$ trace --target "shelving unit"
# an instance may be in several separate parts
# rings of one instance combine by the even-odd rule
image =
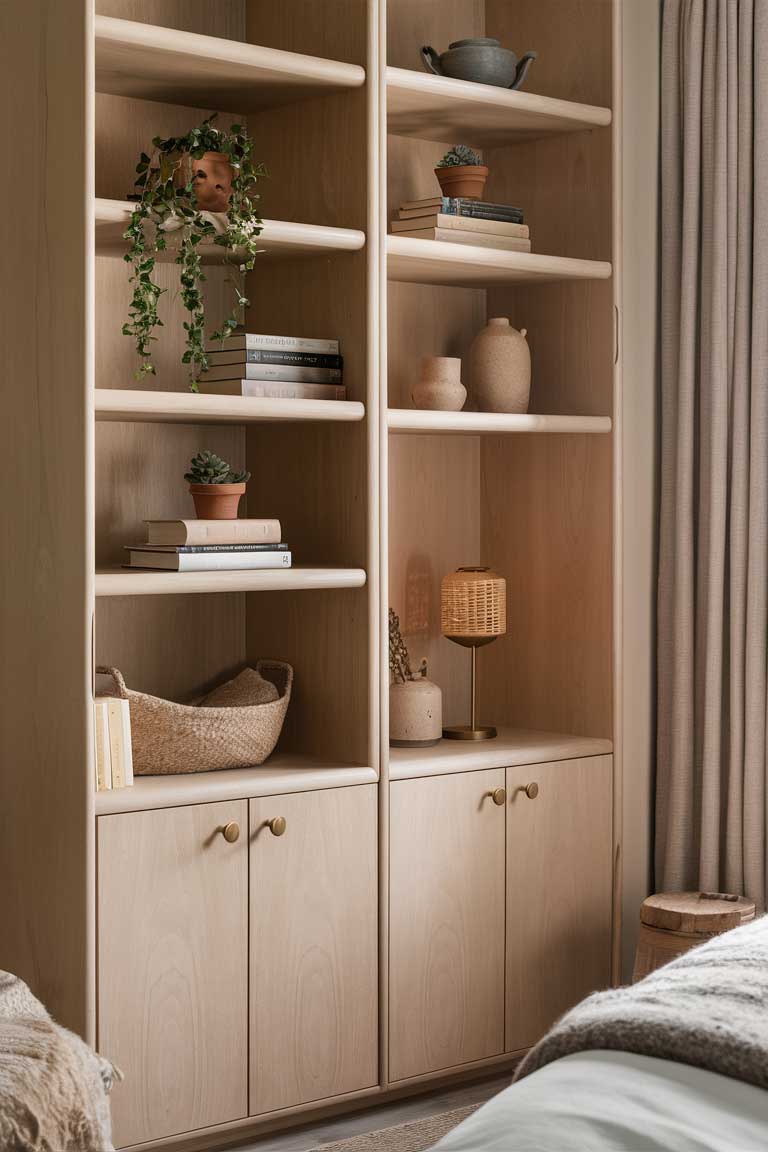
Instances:
[[[480,433],[496,434],[557,433],[605,434],[611,431],[611,417],[604,417],[490,413],[469,411],[452,412],[411,409],[389,409],[387,416],[388,427],[391,433],[476,435]]]
[[[460,287],[482,287],[520,283],[537,284],[565,281],[608,279],[611,275],[611,265],[607,262],[499,250],[471,245],[421,239],[398,235],[388,235],[386,244],[388,277],[392,281]]]
[[[360,569],[318,568],[295,566],[290,569],[212,572],[174,572],[130,569],[100,570],[96,572],[95,593],[97,597],[175,595],[195,593],[271,592],[362,588],[366,582],[366,572]]]
[[[610,740],[551,733],[501,728],[496,739],[483,744],[442,740],[437,746],[422,748],[392,748],[390,753],[389,779],[395,781],[464,772],[566,761],[610,754],[613,747]]]
[[[359,422],[365,418],[365,405],[359,402],[348,401],[298,400],[193,394],[189,392],[162,392],[145,390],[97,388],[93,394],[96,421],[175,423],[200,425],[301,422]]]

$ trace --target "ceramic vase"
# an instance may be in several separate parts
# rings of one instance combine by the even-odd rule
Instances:
[[[434,745],[440,741],[442,734],[442,692],[438,685],[424,677],[418,676],[414,679],[391,684],[389,702],[389,725],[390,745],[397,747],[413,747]]]
[[[526,329],[517,330],[511,326],[507,317],[491,318],[484,329],[475,337],[469,353],[470,379],[473,399],[480,411],[506,413],[527,413],[530,397],[531,367],[530,351],[526,339]]]
[[[452,357],[433,357],[424,357],[421,362],[420,378],[412,390],[411,397],[415,406],[420,409],[451,411],[461,411],[467,396],[466,388],[461,382],[461,359]]]

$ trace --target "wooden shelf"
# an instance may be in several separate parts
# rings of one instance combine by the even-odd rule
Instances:
[[[493,768],[552,762],[612,753],[612,741],[605,739],[584,737],[555,733],[506,728],[501,728],[496,739],[477,742],[442,740],[436,746],[424,748],[390,748],[390,780],[396,780]]]
[[[489,285],[521,282],[542,283],[570,280],[608,279],[612,272],[611,264],[606,262],[499,250],[441,241],[412,238],[398,235],[387,235],[387,279],[394,281],[451,286],[484,287]]]
[[[305,756],[277,751],[263,765],[257,767],[165,776],[149,776],[137,777],[132,787],[95,793],[95,813],[100,815],[274,795],[375,783],[378,779],[376,771],[371,767],[333,763]]]
[[[454,144],[459,139],[477,146],[496,146],[544,136],[608,126],[612,118],[611,109],[544,97],[530,92],[510,91],[493,86],[450,79],[388,66],[386,73],[387,93],[387,131],[392,134]]]
[[[413,434],[469,434],[488,433],[495,434],[516,433],[576,433],[603,434],[611,431],[612,423],[610,416],[582,416],[526,414],[506,414],[462,411],[454,412],[408,409],[389,409],[387,419],[390,432]]]
[[[297,566],[289,569],[186,573],[118,568],[98,570],[95,579],[95,595],[101,597],[256,591],[289,591],[360,588],[366,584],[366,572],[361,568],[314,568]]]
[[[365,246],[365,233],[359,230],[338,228],[282,221],[265,220],[259,243],[264,255],[273,258],[308,257],[346,251],[357,251]],[[132,202],[95,198],[95,234],[97,255],[122,256],[128,246],[123,238],[133,206]],[[223,263],[224,249],[212,243],[203,243],[199,250],[204,263]],[[172,261],[176,258],[172,240],[174,233],[168,233],[168,250],[155,255],[157,260]]]
[[[189,106],[243,113],[266,107],[273,107],[341,90],[360,88],[365,82],[365,69],[355,65],[106,16],[95,16],[95,76],[97,92]]]
[[[101,421],[200,424],[241,424],[265,422],[355,422],[363,420],[366,408],[362,403],[350,401],[298,400],[209,395],[178,392],[97,388],[94,392],[95,419]]]

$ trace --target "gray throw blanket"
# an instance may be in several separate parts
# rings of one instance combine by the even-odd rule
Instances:
[[[565,1015],[523,1060],[514,1079],[520,1079],[558,1058],[589,1050],[618,1050],[685,1063],[768,1089],[768,915],[708,941],[654,972],[634,986],[595,993]]]

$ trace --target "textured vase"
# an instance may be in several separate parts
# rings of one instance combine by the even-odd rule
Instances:
[[[438,743],[442,735],[442,692],[438,685],[420,675],[416,679],[390,685],[389,732],[391,745],[398,747],[428,746]]]
[[[508,318],[491,318],[487,325],[475,338],[471,347],[469,357],[472,397],[480,411],[507,413],[527,413],[530,397],[531,367],[530,351],[526,339],[526,329],[517,330],[510,326]]]
[[[413,388],[411,396],[414,405],[420,409],[451,411],[461,411],[467,396],[466,388],[461,382],[461,359],[452,357],[424,357],[421,362],[420,378]]]

